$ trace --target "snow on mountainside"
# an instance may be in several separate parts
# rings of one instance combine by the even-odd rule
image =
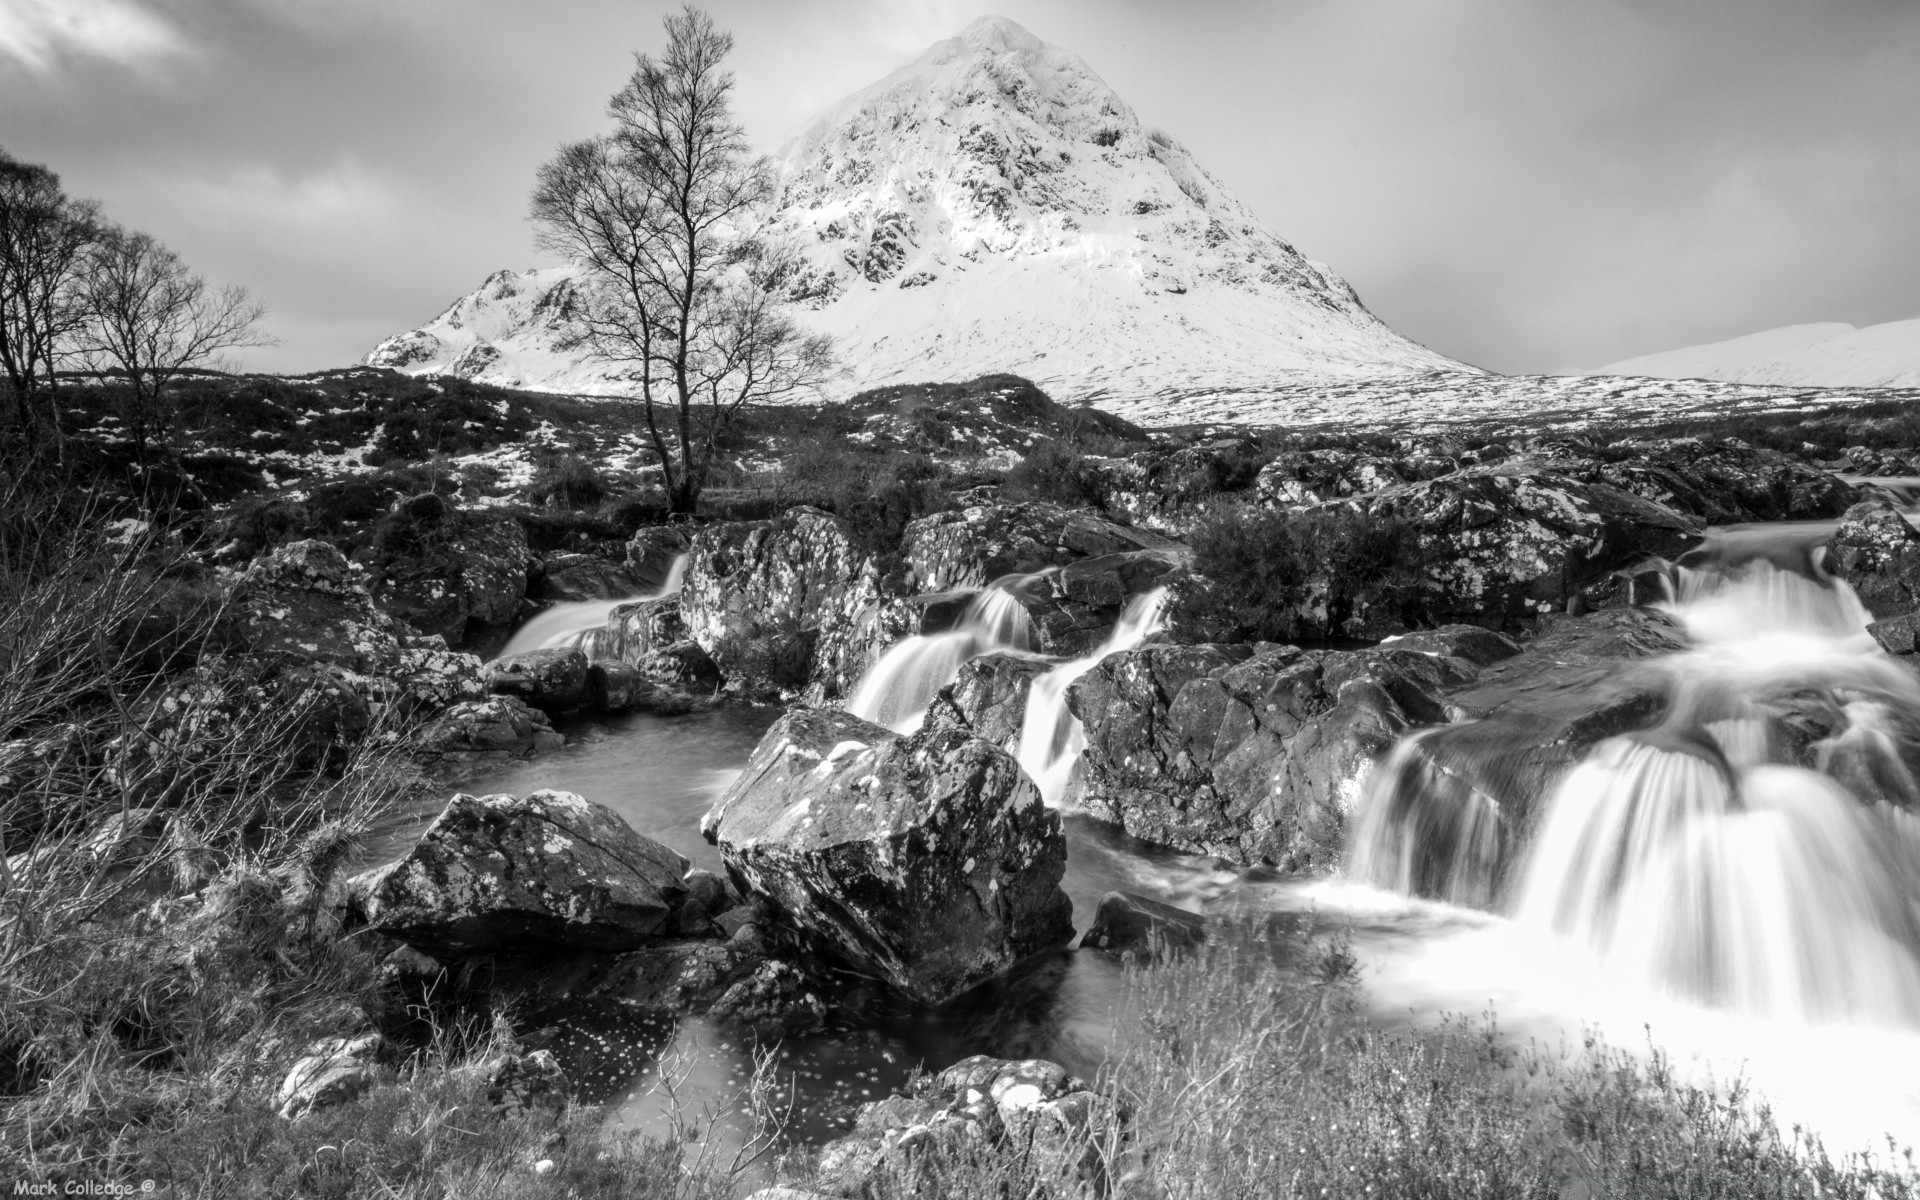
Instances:
[[[1596,370],[1595,375],[1630,375],[1677,379],[1704,379],[1753,384],[1849,387],[1920,387],[1920,318],[1858,328],[1842,323],[1822,323],[1783,327],[1728,340],[1628,359]]]
[[[1132,419],[1155,423],[1188,419],[1195,399],[1258,419],[1265,394],[1313,378],[1348,380],[1436,371],[1474,371],[1395,334],[1364,308],[1348,284],[1277,237],[1170,137],[1144,128],[1130,108],[1083,61],[1002,18],[983,18],[897,72],[824,113],[780,153],[781,191],[763,231],[795,242],[805,264],[784,282],[806,325],[836,338],[848,389],[1010,372],[1028,376],[1062,400],[1090,400]],[[558,268],[516,275],[501,271],[429,325],[381,343],[366,362],[416,373],[454,373],[500,384],[606,394],[630,390],[621,375],[554,348],[562,316],[579,295],[575,272]]]

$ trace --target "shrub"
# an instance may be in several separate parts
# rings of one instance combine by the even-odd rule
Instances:
[[[1037,439],[1026,455],[1006,473],[1002,494],[1010,499],[1047,501],[1071,507],[1103,506],[1105,490],[1097,473],[1084,457],[1063,443],[1050,439]]]
[[[1369,516],[1344,507],[1286,511],[1244,504],[1219,507],[1202,517],[1194,530],[1192,573],[1177,590],[1171,613],[1176,630],[1199,641],[1276,641],[1380,634],[1417,623],[1422,570],[1427,556],[1413,528],[1403,520]]]
[[[528,493],[531,502],[554,508],[574,510],[586,508],[600,502],[608,493],[608,487],[600,472],[590,461],[576,454],[566,454],[549,458],[536,467]]]

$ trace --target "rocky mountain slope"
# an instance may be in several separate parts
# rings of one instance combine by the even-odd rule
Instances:
[[[1270,386],[1308,379],[1361,379],[1435,371],[1474,372],[1396,334],[1367,311],[1347,283],[1276,236],[1171,137],[1151,129],[1081,60],[1002,18],[983,18],[893,74],[824,113],[780,153],[781,191],[763,229],[798,245],[804,263],[783,282],[809,327],[837,338],[850,389],[1017,371],[1065,401],[1092,401],[1132,419],[1161,423],[1183,415],[1190,397],[1216,397],[1235,415],[1259,417]],[[557,336],[580,285],[571,269],[494,274],[430,324],[381,343],[366,362],[414,373],[447,373],[504,385],[605,394],[629,391],[621,375],[556,348]]]
[[[1750,384],[1839,387],[1920,387],[1920,317],[1859,328],[1843,323],[1819,323],[1782,327],[1732,339],[1632,358],[1600,368],[1593,374],[1712,380]]]

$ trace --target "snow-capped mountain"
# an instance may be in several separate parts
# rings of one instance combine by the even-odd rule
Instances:
[[[1034,379],[1062,400],[1086,400],[1148,423],[1188,419],[1191,402],[1211,398],[1254,416],[1265,388],[1287,388],[1309,378],[1356,379],[1437,371],[1473,371],[1394,333],[1366,310],[1347,283],[1276,236],[1169,136],[1144,128],[1130,107],[1077,56],[1046,44],[1009,20],[986,17],[823,114],[779,154],[780,194],[761,231],[793,241],[804,262],[785,284],[805,324],[836,339],[846,390],[1012,371]],[[418,373],[454,373],[505,385],[608,394],[629,390],[621,374],[555,348],[565,311],[578,300],[578,276],[569,267],[495,275],[428,325],[381,343],[366,362]]]
[[[1842,323],[1819,323],[1784,327],[1727,340],[1633,358],[1602,367],[1592,374],[1645,376],[1674,379],[1705,379],[1739,383],[1826,387],[1920,387],[1920,318],[1860,327]]]

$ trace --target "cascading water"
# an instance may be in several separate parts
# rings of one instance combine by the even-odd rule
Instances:
[[[658,599],[678,593],[682,586],[687,556],[683,554],[675,558],[660,589],[656,592],[617,599],[558,603],[538,614],[517,628],[501,652],[501,656],[533,650],[581,645],[602,629],[613,610],[623,605],[644,600]]]
[[[1870,617],[1848,587],[1819,570],[1826,526],[1788,526],[1720,532],[1673,570],[1670,609],[1693,646],[1656,664],[1667,680],[1667,712],[1655,728],[1602,741],[1546,791],[1525,847],[1502,847],[1498,805],[1471,777],[1499,771],[1498,722],[1486,722],[1488,759],[1464,772],[1419,766],[1420,734],[1402,744],[1355,817],[1352,876],[1387,887],[1482,906],[1506,905],[1517,922],[1586,947],[1609,971],[1693,1002],[1797,1022],[1844,1021],[1920,1027],[1920,823],[1904,807],[1915,800],[1914,778],[1900,748],[1901,724],[1920,717],[1920,681],[1881,652],[1865,630]],[[1517,857],[1517,881],[1510,891],[1499,885],[1504,855]]]
[[[1030,619],[1016,592],[1029,576],[1000,581],[975,596],[957,627],[941,633],[911,636],[892,646],[863,676],[846,708],[850,713],[903,734],[918,730],[933,696],[956,677],[962,665],[974,657],[998,651],[1032,652],[1035,640]]]
[[[1050,806],[1058,806],[1064,798],[1071,772],[1085,746],[1084,729],[1067,705],[1067,689],[1108,655],[1135,648],[1161,628],[1166,589],[1158,588],[1131,598],[1108,639],[1087,656],[1062,663],[1031,682],[1017,752],[1018,761]]]

